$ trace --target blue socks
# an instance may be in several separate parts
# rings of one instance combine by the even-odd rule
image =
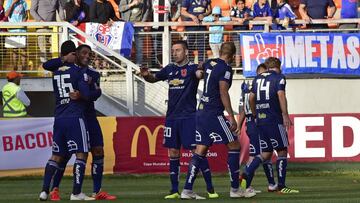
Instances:
[[[247,176],[246,183],[246,188],[248,188],[251,184],[253,178],[256,170],[260,164],[261,164],[262,160],[260,156],[255,156],[251,163],[248,166],[247,164],[246,171],[246,178]]]
[[[184,189],[191,190],[193,189],[193,185],[195,181],[197,173],[199,172],[200,166],[201,163],[204,158],[204,156],[201,156],[195,153],[194,153],[192,158],[189,164],[188,172],[187,175],[185,184]]]
[[[175,157],[171,158],[170,156],[170,163],[169,168],[170,172],[171,190],[171,194],[180,192],[179,191],[178,188],[179,184],[179,180],[180,166],[180,157]]]
[[[42,191],[46,191],[44,192],[49,193],[49,190],[52,179],[54,175],[59,168],[58,163],[52,160],[48,160],[47,164],[46,165],[44,174],[43,185]]]
[[[280,190],[285,187],[286,172],[287,164],[287,157],[278,157],[276,164],[276,167],[278,175],[278,187]]]
[[[270,185],[274,185],[276,184],[274,178],[274,174],[271,160],[267,160],[263,162],[263,166],[264,172],[268,180],[268,182]]]
[[[58,166],[59,167],[55,174],[53,178],[53,183],[51,188],[51,192],[54,188],[58,188],[60,184],[62,177],[63,177],[66,166],[71,157],[71,155],[69,156],[64,157],[64,158],[63,162],[59,163]]]
[[[104,164],[104,157],[103,155],[101,156],[93,156],[93,160],[91,167],[91,173],[93,181],[93,192],[97,194],[100,190],[102,185],[102,181]]]
[[[206,156],[204,156],[202,162],[200,164],[200,168],[205,181],[207,186],[207,191],[210,193],[214,193],[214,188],[213,186],[211,173],[209,164],[208,160]]]
[[[76,195],[82,192],[81,191],[81,190],[84,177],[85,169],[86,165],[86,161],[81,159],[76,159],[73,168],[73,190],[72,194]]]
[[[234,189],[238,189],[239,187],[239,176],[240,166],[239,162],[240,150],[229,150],[228,155],[228,165],[230,176],[231,183],[231,187]]]

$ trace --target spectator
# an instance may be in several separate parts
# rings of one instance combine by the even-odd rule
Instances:
[[[59,2],[59,0],[31,0],[31,4],[30,13],[36,21],[41,22],[55,22],[56,20],[56,12],[57,10],[61,10]],[[51,39],[49,36],[41,35],[38,38],[38,44],[40,51],[40,62],[43,63],[49,58],[48,53],[50,56],[50,51],[47,50],[47,47],[50,47],[51,43]],[[45,33],[49,33],[53,31],[52,30],[47,28],[42,28],[37,30],[37,32]],[[65,19],[60,19],[63,20]]]
[[[15,66],[15,70],[22,70],[26,69],[26,52],[23,48],[27,47],[26,46],[26,36],[12,36],[7,38],[10,39],[10,47],[13,48],[12,53],[13,65]],[[20,22],[25,22],[27,19],[27,11],[28,7],[26,1],[24,0],[8,0],[5,7],[5,14],[8,18],[8,21],[13,23]],[[26,29],[8,29],[9,32],[26,32]],[[5,47],[7,47],[7,43],[6,42]],[[7,41],[6,39],[5,42]]]
[[[286,3],[285,0],[277,0],[277,6],[276,11],[274,17],[276,19],[276,23],[278,24],[274,24],[273,29],[282,30],[286,29],[288,28],[290,23],[297,18],[297,17],[293,11],[292,10],[289,4]],[[280,26],[279,24],[280,20],[282,20],[282,24]]]
[[[113,22],[115,15],[113,8],[109,2],[105,0],[95,0],[92,4],[91,3],[89,15],[90,13],[90,22],[93,22],[98,23],[111,25]]]
[[[267,0],[258,0],[254,5],[253,10],[253,14],[254,20],[262,20],[260,21],[266,20],[270,25],[272,22],[272,18],[273,14],[270,6]],[[253,30],[264,30],[264,26],[262,25],[254,25],[253,28]]]
[[[5,14],[4,4],[4,0],[0,0],[0,22],[4,22],[7,21],[7,16]]]
[[[14,71],[12,71],[7,74],[7,78],[8,82],[2,89],[3,111],[3,116],[6,117],[23,117],[27,116],[26,106],[30,106],[30,101],[25,92],[21,89],[20,84],[20,80],[23,75],[18,73]]]
[[[81,0],[70,0],[70,2],[66,3],[65,6],[66,21],[69,22],[75,26],[78,26],[80,23],[87,22],[89,17],[89,9],[88,5]]]
[[[336,8],[334,3],[333,0],[315,0],[317,1],[311,0],[301,0],[299,8],[299,12],[302,17],[307,23],[311,23],[312,18],[313,19],[332,19],[336,11]],[[307,24],[307,28],[320,29],[324,28],[328,28],[328,24]],[[329,12],[328,11],[328,7],[329,9],[330,7]]]
[[[150,11],[150,7],[151,5],[150,0],[120,0],[119,7],[119,9],[121,13],[122,20],[135,23],[136,22],[145,22],[148,18],[148,16]],[[143,32],[143,28],[137,27],[135,27],[135,32],[134,34],[136,50],[136,64],[141,65],[143,62],[143,56],[142,52],[143,44],[143,39],[138,33]]]
[[[210,33],[209,36],[209,43],[213,54],[213,58],[218,58],[220,57],[219,53],[221,45],[223,42],[223,36],[224,26],[220,25],[209,26],[209,31],[213,33]],[[215,6],[212,11],[212,16],[208,16],[204,17],[203,22],[217,22],[222,21],[224,22],[229,21],[232,19],[229,17],[222,17],[221,13],[221,9],[219,6]]]
[[[357,2],[354,0],[342,0],[341,13],[341,19],[357,18],[358,17],[357,8],[359,3],[360,3],[359,1]],[[340,24],[339,28],[342,29],[357,28],[358,24],[354,23],[355,24]]]
[[[231,9],[230,15],[232,20],[238,22],[242,23],[244,25],[239,25],[233,26],[234,31],[235,30],[249,30],[248,20],[252,19],[252,15],[253,15],[251,10],[245,6],[245,0],[236,0],[236,6]],[[236,68],[240,68],[241,58],[240,38],[240,33],[233,33],[232,36],[236,49],[236,59],[235,57]]]
[[[200,23],[203,19],[205,17],[211,14],[211,0],[183,0],[182,5],[181,11],[181,15],[184,17],[184,21],[192,21],[197,24],[201,24]],[[205,57],[205,34],[203,33],[190,33],[187,37],[188,44],[190,45],[190,49],[191,51],[198,50],[198,61],[199,63],[204,61]],[[204,26],[188,26],[184,29],[189,32],[200,31],[206,31],[206,27]]]
[[[163,5],[155,4],[154,0],[152,4],[153,16],[153,22],[169,22],[167,21],[176,22],[180,18],[181,12],[181,0],[165,0]],[[162,35],[160,34],[154,34],[153,37],[153,44],[155,60],[155,65],[153,66],[157,66],[162,67]],[[157,32],[161,32],[165,29],[162,27],[153,26],[153,31]]]

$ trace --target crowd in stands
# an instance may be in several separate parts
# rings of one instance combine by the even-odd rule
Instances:
[[[249,26],[249,20],[255,20],[267,21],[272,24],[271,28],[276,30],[293,29],[299,26],[294,24],[294,19],[303,19],[308,22],[307,27],[312,28],[327,28],[327,24],[311,24],[312,19],[332,19],[336,11],[336,7],[333,0],[304,0],[290,1],[295,3],[288,4],[286,0],[249,0],[251,3],[240,0],[233,1],[234,5],[229,6],[229,12],[220,11],[223,5],[214,5],[215,0],[160,0],[156,1],[150,0],[37,0],[31,0],[31,7],[28,6],[26,0],[7,0],[4,7],[4,0],[0,0],[0,21],[19,22],[25,21],[30,19],[41,22],[61,21],[65,21],[69,22],[75,26],[85,22],[95,22],[110,25],[115,21],[139,22],[184,21],[191,21],[197,24],[204,22],[229,21],[239,22],[239,25],[233,26],[233,30],[263,30],[265,25],[259,25]],[[199,50],[198,57],[198,61],[203,61],[206,54],[202,53],[208,43],[212,49],[213,56],[218,56],[219,45],[223,42],[223,34],[210,34],[209,43],[205,41],[204,34],[198,34],[197,31],[207,31],[207,26],[187,26],[185,30],[191,32],[187,36],[191,50]],[[144,59],[142,55],[143,50],[143,39],[137,34],[144,31],[162,31],[162,27],[155,27],[145,28],[135,27],[135,39],[136,55],[135,63],[142,64]],[[358,18],[358,2],[353,0],[342,0],[342,5],[341,18]],[[49,58],[46,44],[51,42],[51,38],[39,35],[37,43],[41,53],[40,60],[42,63]],[[153,36],[155,56],[158,50],[157,47],[160,41],[159,37]],[[210,26],[209,31],[220,31],[224,30],[224,26]],[[340,25],[341,28],[355,28],[359,25],[357,23]],[[240,66],[240,48],[237,47],[236,66]],[[42,29],[38,29],[37,32],[52,32],[47,28]],[[25,30],[16,29],[12,32],[20,32]],[[234,34],[232,39],[237,40],[237,34]],[[30,8],[30,15],[26,12]],[[245,5],[253,5],[248,7]]]

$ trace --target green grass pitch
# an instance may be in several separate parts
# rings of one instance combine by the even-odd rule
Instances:
[[[286,194],[268,193],[266,190],[266,178],[263,174],[262,167],[260,167],[254,179],[253,187],[263,192],[250,199],[229,199],[229,178],[227,174],[215,174],[213,178],[215,189],[220,195],[220,199],[212,200],[201,200],[185,201],[186,203],[195,202],[244,202],[259,203],[282,202],[287,203],[300,202],[322,202],[327,203],[360,202],[360,163],[341,163],[336,163],[308,164],[299,164],[289,163],[287,181],[288,186],[300,190],[300,194]],[[111,202],[132,203],[148,203],[171,202],[179,202],[183,200],[164,200],[163,197],[168,193],[170,181],[166,175],[109,175],[104,177],[103,188],[110,193],[118,196],[118,200]],[[39,202],[37,199],[41,189],[42,177],[37,176],[33,177],[0,178],[0,203],[22,203]],[[61,192],[62,202],[68,202],[72,186],[71,177],[65,177],[61,185]],[[201,195],[205,195],[205,187],[203,179],[200,175],[196,181],[194,190]],[[92,185],[90,177],[87,177],[84,182],[83,191],[90,195]],[[186,175],[181,175],[181,186],[182,186]]]

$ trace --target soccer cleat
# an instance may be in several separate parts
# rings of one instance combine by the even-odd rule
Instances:
[[[44,191],[42,191],[39,196],[39,200],[42,201],[47,201],[48,197],[48,194]]]
[[[243,190],[245,190],[247,185],[247,180],[245,178],[241,178],[240,185]],[[243,176],[242,175],[242,177],[243,177]]]
[[[80,193],[76,195],[72,194],[71,193],[70,200],[81,200],[90,201],[95,200],[95,198],[87,196],[87,195],[83,193]]]
[[[268,192],[277,192],[278,190],[278,185],[277,184],[273,185],[271,183],[268,187]]]
[[[246,198],[250,198],[255,196],[256,194],[255,190],[251,187],[250,187],[246,189],[244,193],[244,197]]]
[[[194,192],[191,190],[186,190],[184,189],[181,194],[181,199],[191,199],[202,200],[207,198],[198,195]]]
[[[244,190],[240,188],[236,189],[231,188],[230,193],[230,198],[239,198],[244,197]]]
[[[179,199],[180,198],[180,194],[177,192],[173,193],[170,194],[165,196],[164,199]]]
[[[61,200],[59,192],[59,188],[55,187],[50,193],[49,196],[50,194],[50,200],[53,201],[59,201]]]
[[[117,197],[113,195],[111,195],[108,193],[104,191],[99,191],[96,195],[95,193],[91,196],[97,200],[116,200]]]
[[[295,193],[299,193],[299,190],[292,189],[287,187],[282,188],[279,192],[279,193],[284,194]]]
[[[219,194],[215,192],[211,193],[208,192],[208,198],[210,199],[214,199],[219,198]]]

